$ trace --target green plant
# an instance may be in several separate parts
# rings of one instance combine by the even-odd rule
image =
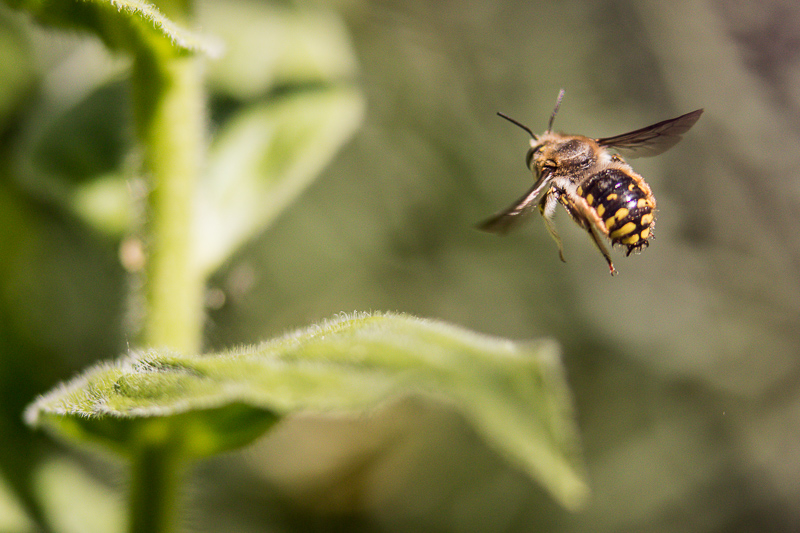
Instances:
[[[218,86],[233,101],[213,137],[208,130],[205,80],[206,58],[220,54],[220,42],[186,29],[194,17],[189,2],[164,2],[158,6],[137,0],[89,1],[54,0],[11,2],[49,25],[87,30],[99,36],[109,48],[130,58],[130,99],[137,157],[134,171],[124,171],[118,160],[96,164],[91,179],[72,182],[54,200],[100,230],[140,236],[146,250],[140,344],[148,348],[90,369],[36,401],[26,410],[26,421],[79,442],[103,444],[127,458],[131,466],[128,531],[175,531],[182,472],[191,461],[243,446],[270,429],[281,418],[303,412],[340,415],[370,412],[385,402],[408,395],[423,395],[452,405],[489,444],[539,482],[567,507],[578,508],[586,496],[568,391],[556,348],[551,342],[519,343],[486,337],[450,325],[397,314],[359,314],[344,316],[249,348],[201,356],[203,303],[207,279],[244,243],[266,228],[320,171],[358,127],[363,101],[350,79],[354,62],[344,53],[327,57],[338,46],[305,47],[301,38],[276,40],[285,49],[258,80],[253,65],[239,66],[221,60],[219,69],[229,69]],[[280,33],[290,20],[316,36],[330,22],[307,11],[274,7],[274,31]],[[127,183],[140,177],[145,184],[142,225],[128,203],[108,201],[125,194]],[[106,212],[96,206],[110,203],[120,208]],[[79,164],[75,174],[87,173]]]

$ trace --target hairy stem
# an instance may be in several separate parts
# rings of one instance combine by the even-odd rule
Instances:
[[[150,53],[140,54],[135,63],[133,79],[134,105],[138,135],[143,148],[144,166],[149,182],[147,242],[148,255],[146,303],[142,342],[149,346],[167,346],[184,353],[198,353],[201,344],[202,308],[204,281],[193,262],[192,234],[194,190],[203,159],[205,118],[201,59],[177,53],[166,47],[153,47]]]

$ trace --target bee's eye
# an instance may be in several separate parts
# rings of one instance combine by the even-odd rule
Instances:
[[[529,149],[526,155],[526,165],[530,170],[532,160],[535,153],[535,151],[533,148]]]
[[[526,164],[529,169],[532,167],[532,162],[536,154],[540,152],[542,148],[541,144],[530,147],[528,151],[526,157]]]

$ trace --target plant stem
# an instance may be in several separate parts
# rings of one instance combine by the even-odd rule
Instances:
[[[181,459],[167,446],[148,446],[141,449],[132,457],[129,502],[129,526],[128,533],[169,533],[177,531],[176,523],[179,512],[179,491],[184,468]]]
[[[149,53],[141,53],[135,62],[133,80],[134,105],[138,135],[143,147],[144,167],[149,179],[147,246],[148,250],[147,287],[143,343],[148,346],[166,346],[187,354],[198,353],[201,344],[204,279],[193,262],[193,205],[195,186],[202,165],[205,121],[201,58],[176,53],[167,47],[154,46]]]

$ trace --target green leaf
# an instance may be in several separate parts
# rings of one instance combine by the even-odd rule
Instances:
[[[105,233],[116,236],[122,236],[134,226],[135,220],[135,208],[130,189],[130,184],[120,174],[109,174],[107,175],[97,176],[92,180],[81,184],[74,190],[71,205],[76,214],[93,227]]]
[[[17,137],[10,166],[14,174],[14,179],[23,186],[27,194],[49,203],[54,203],[70,210],[98,231],[119,237],[134,228],[136,208],[133,183],[129,181],[132,172],[125,170],[125,159],[134,141],[131,134],[130,100],[126,85],[118,80],[107,81],[114,71],[119,78],[118,70],[80,63],[80,82],[62,79],[54,85],[69,96],[60,98],[54,94],[47,95],[40,101]],[[98,50],[97,44],[85,48],[75,54],[87,54],[87,50]],[[61,71],[74,71],[78,67],[62,65]]]
[[[32,173],[43,174],[64,183],[59,188],[69,188],[69,185],[90,181],[95,177],[109,174],[118,170],[126,153],[133,141],[129,132],[132,127],[127,108],[130,102],[126,84],[117,81],[99,85],[72,106],[59,113],[48,115],[42,130],[33,141],[30,150]]]
[[[6,11],[0,11],[0,55],[3,59],[0,63],[0,132],[4,131],[9,122],[13,120],[19,106],[24,103],[28,95],[32,92],[36,78],[35,62],[32,58],[29,44],[19,21],[12,19]]]
[[[41,463],[35,474],[35,488],[42,504],[47,522],[53,530],[62,533],[115,533],[124,531],[124,512],[119,495],[114,493],[108,486],[91,477],[77,462],[67,458],[53,458]]]
[[[203,26],[223,38],[226,44],[224,60],[209,63],[209,81],[213,89],[237,99],[245,100],[265,95],[274,88],[318,83],[335,83],[353,80],[357,72],[357,63],[346,26],[337,14],[321,7],[311,9],[293,3],[280,5],[274,2],[250,2],[219,0],[211,2],[201,2],[198,6],[198,18]]]
[[[409,395],[422,395],[445,402],[463,415],[488,444],[545,486],[565,507],[579,508],[589,493],[582,475],[577,433],[572,414],[570,397],[556,347],[552,342],[519,343],[484,336],[446,324],[400,315],[364,315],[344,317],[249,348],[200,357],[189,357],[154,350],[95,368],[38,400],[25,411],[28,423],[54,428],[73,438],[92,442],[102,441],[125,453],[158,443],[177,447],[184,456],[200,456],[243,445],[284,416],[300,413],[360,416],[390,401]]]
[[[29,11],[45,24],[74,29],[80,28],[91,31],[103,39],[111,48],[136,49],[143,43],[140,29],[149,29],[151,33],[159,36],[179,50],[204,53],[212,57],[220,56],[223,47],[219,40],[186,29],[163,14],[154,4],[141,0],[6,0],[11,6]]]
[[[33,530],[33,524],[20,503],[6,483],[4,479],[0,475],[0,531],[7,532],[28,532]]]
[[[219,56],[222,51],[222,44],[218,40],[192,32],[182,27],[165,16],[154,4],[140,0],[92,0],[97,4],[104,7],[109,6],[117,10],[120,14],[139,19],[150,24],[165,37],[169,39],[174,46],[188,51],[201,52],[213,57]]]
[[[196,247],[200,271],[208,274],[220,266],[240,245],[268,226],[313,180],[355,131],[361,120],[363,112],[363,100],[360,92],[347,88],[327,87],[293,93],[246,108],[233,117],[219,134],[209,153],[209,168],[205,179],[199,185],[198,205],[196,209]]]

